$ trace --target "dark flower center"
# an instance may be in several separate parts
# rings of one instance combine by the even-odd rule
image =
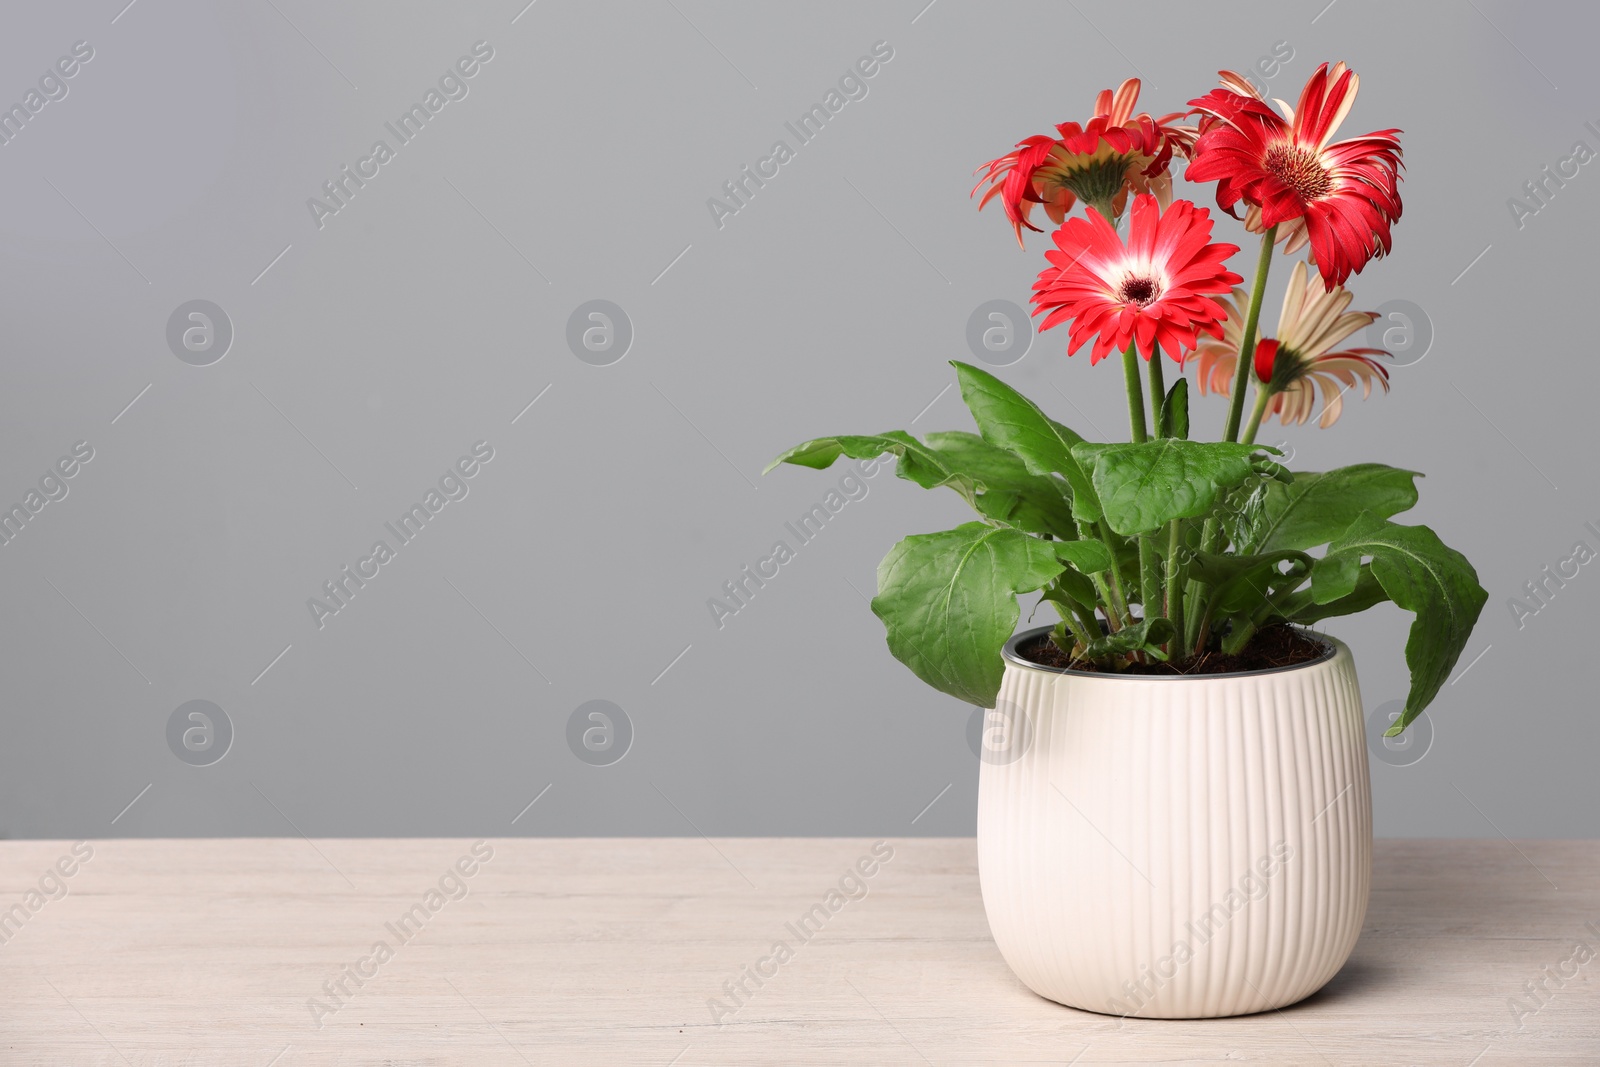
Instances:
[[[1332,182],[1327,170],[1319,160],[1316,153],[1300,146],[1289,144],[1278,144],[1268,149],[1263,164],[1267,171],[1297,193],[1305,201],[1317,200],[1328,195],[1332,190]]]
[[[1118,292],[1119,297],[1123,302],[1135,304],[1142,308],[1155,301],[1162,291],[1160,284],[1153,279],[1133,277],[1124,281]]]

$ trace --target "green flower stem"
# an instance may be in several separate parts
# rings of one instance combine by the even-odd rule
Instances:
[[[1126,607],[1121,605],[1121,594],[1108,584],[1103,576],[1096,574],[1091,576],[1102,604],[1105,608],[1107,619],[1107,629],[1114,634],[1124,626],[1126,618]]]
[[[1209,639],[1212,617],[1215,607],[1215,601],[1205,605],[1203,613],[1199,613],[1198,633],[1192,644],[1193,655],[1198,656],[1205,650],[1205,646]]]
[[[1229,413],[1223,437],[1223,441],[1238,442],[1247,382],[1251,379],[1261,309],[1276,236],[1276,226],[1271,226],[1262,234],[1259,258],[1245,321],[1231,393]],[[1198,654],[1209,637],[1212,606],[1206,603],[1206,589],[1201,583],[1191,582],[1188,588],[1187,614],[1190,632],[1184,632],[1185,642]],[[1220,548],[1221,528],[1217,518],[1208,518],[1202,528],[1201,549],[1210,554]],[[1253,416],[1245,440],[1252,444],[1266,403],[1258,393],[1257,414]]]
[[[1213,607],[1208,601],[1207,594],[1208,588],[1204,583],[1190,580],[1187,586],[1185,609],[1188,630],[1182,632],[1185,643],[1197,655],[1204,650]],[[1201,550],[1209,553],[1217,550],[1221,532],[1219,519],[1213,515],[1205,520],[1200,539]]]
[[[1187,586],[1189,629],[1186,633],[1180,625],[1179,632],[1183,637],[1186,646],[1192,649],[1195,655],[1199,654],[1208,640],[1214,607],[1205,602],[1206,588],[1199,583],[1191,582]],[[1272,394],[1266,386],[1258,385],[1252,413],[1242,436],[1241,443],[1253,444]],[[1206,519],[1202,534],[1202,547],[1209,553],[1217,550],[1216,541],[1220,540],[1220,524],[1215,517]]]
[[[1154,541],[1155,534],[1139,536],[1140,592],[1144,618],[1154,618],[1161,615],[1162,603],[1162,588],[1160,580],[1161,566],[1160,554],[1157,550]]]
[[[1201,618],[1205,610],[1203,594],[1204,587],[1199,583],[1190,579],[1187,583],[1184,601],[1185,627],[1180,636],[1185,646],[1197,655],[1201,650],[1200,641]],[[1202,540],[1206,534],[1206,529],[1202,529]],[[1211,520],[1207,520],[1208,527]]]
[[[1141,386],[1139,377],[1137,345],[1136,341],[1131,341],[1123,356],[1130,420],[1131,438],[1133,443],[1144,443],[1148,439]]]
[[[1258,431],[1268,404],[1273,394],[1266,385],[1258,385],[1256,392],[1256,400],[1252,413],[1241,438],[1241,443],[1252,444]]]
[[[1241,618],[1235,620],[1234,630],[1230,631],[1224,640],[1222,646],[1224,653],[1232,655],[1242,651],[1257,631],[1259,624],[1254,618]]]
[[[1185,587],[1181,537],[1181,520],[1173,519],[1169,525],[1168,545],[1166,563],[1166,616],[1174,626],[1174,637],[1167,649],[1169,657],[1175,661],[1181,658],[1182,650],[1187,647],[1184,641],[1183,598]]]
[[[1138,365],[1137,341],[1132,341],[1123,355],[1132,442],[1145,443],[1148,439]],[[1157,560],[1148,537],[1141,536],[1138,543],[1140,600],[1146,617],[1151,617],[1152,606],[1158,602],[1158,597],[1151,594],[1157,589]]]
[[[1258,384],[1256,391],[1256,398],[1250,418],[1241,437],[1241,443],[1253,444],[1269,402],[1274,395],[1265,384]],[[1203,632],[1196,635],[1196,642],[1204,642],[1209,636]],[[1208,611],[1206,621],[1209,630],[1210,614]]]
[[[1082,619],[1076,618],[1073,610],[1067,609],[1063,611],[1063,623],[1072,633],[1079,648],[1065,650],[1074,658],[1081,656],[1094,638]],[[1098,630],[1098,620],[1095,619],[1095,629]]]
[[[1099,615],[1096,609],[1073,603],[1071,607],[1079,623],[1083,628],[1084,634],[1094,639],[1102,636],[1102,629]]]
[[[1148,378],[1149,382],[1151,415],[1150,430],[1153,437],[1163,436],[1161,428],[1161,411],[1166,394],[1161,363],[1161,354],[1159,348],[1154,348],[1148,363]]]
[[[1261,309],[1274,246],[1276,230],[1275,224],[1262,234],[1260,255],[1243,331],[1231,397],[1230,409],[1223,439],[1228,442],[1237,442],[1242,417],[1246,383],[1250,377]]]
[[[1111,550],[1113,558],[1113,568],[1107,573],[1109,580],[1098,573],[1091,576],[1107,609],[1109,629],[1114,632],[1131,623],[1131,618],[1122,586],[1119,567],[1116,561],[1117,542],[1103,517],[1092,527],[1087,523],[1080,523],[1080,535],[1087,539],[1093,539],[1097,534],[1099,540]]]
[[[1047,593],[1065,628],[1071,632],[1078,646],[1086,648],[1091,640],[1089,633],[1082,621],[1076,618],[1072,607],[1068,606],[1070,602],[1063,592],[1053,585]],[[1070,657],[1074,652],[1074,648],[1063,648]]]

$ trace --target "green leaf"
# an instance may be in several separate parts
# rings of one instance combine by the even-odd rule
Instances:
[[[873,435],[841,435],[810,440],[783,453],[767,467],[768,472],[783,462],[823,470],[842,456],[862,460],[895,455],[897,475],[924,488],[947,486],[958,492],[980,514],[1034,533],[1069,539],[1077,535],[1065,482],[1049,476],[1031,474],[1020,458],[968,432],[929,433],[925,444],[902,430]]]
[[[1180,377],[1167,394],[1162,403],[1158,425],[1158,435],[1165,438],[1189,439],[1188,380]]]
[[[780,464],[787,463],[824,470],[842,455],[859,460],[874,459],[886,454],[897,456],[896,474],[924,488],[949,485],[971,500],[975,490],[974,480],[969,476],[952,469],[947,460],[906,432],[897,430],[874,435],[843,435],[817,438],[791,448],[774,459],[762,473],[768,473]]]
[[[1092,522],[1099,519],[1101,512],[1094,488],[1087,471],[1071,450],[1084,440],[1072,430],[1046,416],[1038,406],[988,372],[954,361],[963,397],[985,441],[1020,456],[1029,471],[1039,475],[1059,474],[1066,479],[1072,490],[1072,511],[1075,518]]]
[[[1119,572],[1122,576],[1125,587],[1133,591],[1132,600],[1139,601],[1137,584],[1139,565],[1139,538],[1117,538],[1117,544],[1112,547],[1117,557]]]
[[[1327,566],[1336,579],[1315,596],[1321,604],[1337,603],[1338,598],[1358,595],[1363,557],[1371,557],[1370,572],[1390,600],[1415,616],[1404,652],[1412,681],[1403,714],[1390,731],[1391,735],[1402,731],[1434,698],[1458,659],[1487,600],[1488,593],[1480,586],[1474,568],[1460,553],[1444,545],[1429,527],[1399,525],[1373,513],[1363,513],[1330,545],[1326,558],[1318,563],[1317,572]],[[1338,597],[1323,597],[1327,591],[1338,591]]]
[[[1364,565],[1358,555],[1341,555],[1331,554],[1316,561],[1312,572],[1311,591],[1313,602],[1318,605],[1327,604],[1351,594],[1355,590]]]
[[[1092,614],[1099,605],[1098,593],[1091,580],[1083,574],[1070,568],[1065,568],[1054,579],[1055,585],[1067,599],[1085,608]],[[1057,601],[1061,599],[1047,592],[1043,599],[1050,601]]]
[[[1162,616],[1149,619],[1143,619],[1118,631],[1093,641],[1087,646],[1083,658],[1098,660],[1139,651],[1155,652],[1163,659],[1167,658],[1160,654],[1160,646],[1172,640],[1175,634],[1174,628],[1169,620]]]
[[[1213,610],[1223,617],[1252,613],[1276,593],[1300,586],[1312,572],[1315,561],[1306,553],[1296,550],[1281,550],[1275,552],[1244,556],[1197,553],[1189,571],[1190,577],[1213,586],[1210,596],[1215,606]],[[1285,562],[1292,564],[1286,572],[1280,567]]]
[[[1278,616],[1288,622],[1300,625],[1311,625],[1324,619],[1358,613],[1388,600],[1388,596],[1371,571],[1370,565],[1363,564],[1358,567],[1357,577],[1349,592],[1321,604],[1316,602],[1310,589],[1298,590],[1278,600],[1276,606]]]
[[[1001,648],[1014,632],[1021,612],[1016,596],[1045,587],[1064,569],[1054,550],[1055,544],[1012,529],[1000,529],[972,521],[949,531],[908,537],[897,544],[878,567],[878,593],[871,605],[886,627],[889,650],[921,679],[938,690],[980,707],[993,707],[1003,671]]]
[[[1064,539],[1076,538],[1076,529],[1070,507],[1070,490],[1066,483],[1052,476],[1030,473],[1023,461],[1013,453],[991,444],[978,435],[959,431],[927,433],[926,444],[936,452],[949,468],[971,478],[981,491],[974,505],[980,513],[1028,532],[1047,534]]]
[[[1328,543],[1345,531],[1356,517],[1364,511],[1385,519],[1415,506],[1418,496],[1414,481],[1420,474],[1376,463],[1365,463],[1325,472],[1298,473],[1291,484],[1268,483],[1241,506],[1230,525],[1231,540],[1245,553],[1293,549],[1308,549]]]
[[[1073,455],[1093,472],[1092,479],[1109,526],[1117,533],[1131,535],[1152,532],[1176,518],[1199,518],[1211,512],[1223,491],[1231,489],[1256,476],[1251,457],[1258,451],[1278,451],[1267,446],[1219,442],[1194,442],[1166,439],[1133,444],[1076,444]]]
[[[1259,475],[1286,485],[1293,484],[1296,477],[1287,467],[1266,457],[1255,457],[1252,462],[1252,469]]]
[[[1303,572],[1308,573],[1312,562],[1311,557],[1301,552],[1288,552],[1253,555],[1222,554],[1197,551],[1190,555],[1188,575],[1193,579],[1215,586],[1224,585],[1242,575],[1260,569],[1274,566],[1286,559],[1303,560]]]
[[[1058,558],[1085,573],[1097,573],[1111,570],[1115,562],[1111,549],[1098,540],[1083,539],[1072,541],[1056,542],[1052,546]]]

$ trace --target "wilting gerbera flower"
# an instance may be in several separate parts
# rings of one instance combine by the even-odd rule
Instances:
[[[1155,194],[1164,207],[1171,199],[1170,159],[1175,148],[1187,155],[1196,130],[1178,125],[1182,112],[1155,117],[1147,113],[1133,114],[1141,86],[1139,79],[1127,79],[1116,91],[1102,90],[1097,96],[1094,116],[1083,127],[1073,121],[1057,125],[1058,138],[1034,135],[1018,143],[1015,150],[978,168],[985,173],[973,190],[990,183],[980,202],[980,209],[998,195],[1021,244],[1023,227],[1043,232],[1029,220],[1033,205],[1042,204],[1048,217],[1059,226],[1080,199],[1114,220],[1121,215],[1129,192]]]
[[[1320,66],[1308,81],[1295,108],[1285,106],[1282,118],[1253,93],[1239,93],[1237,84],[1215,90],[1189,103],[1204,116],[1185,177],[1198,182],[1218,180],[1217,205],[1232,215],[1240,199],[1257,212],[1256,225],[1262,229],[1302,219],[1326,288],[1341,284],[1373,258],[1386,254],[1392,246],[1391,228],[1402,212],[1398,189],[1401,149],[1394,128],[1334,143],[1331,138],[1353,104],[1359,87],[1356,74],[1342,64]],[[1225,86],[1240,80],[1224,77]]]
[[[1293,255],[1305,248],[1309,241],[1304,216],[1278,223],[1273,243],[1283,245],[1282,251],[1287,255]],[[1235,72],[1225,70],[1217,72],[1224,88],[1241,95],[1263,100],[1261,94],[1247,78]],[[1257,235],[1264,233],[1268,227],[1262,220],[1262,208],[1254,204],[1247,204],[1243,221],[1246,230]],[[1218,120],[1208,117],[1203,121],[1202,129],[1207,128]],[[1286,111],[1290,107],[1281,101],[1277,101]]]
[[[1034,286],[1035,314],[1047,311],[1041,331],[1071,318],[1069,356],[1093,335],[1092,364],[1136,341],[1140,353],[1148,361],[1158,346],[1180,363],[1203,333],[1221,337],[1226,310],[1210,295],[1224,293],[1243,279],[1223,266],[1237,245],[1208,243],[1213,226],[1208,211],[1180,199],[1163,210],[1151,194],[1139,194],[1134,201],[1126,246],[1109,220],[1096,209],[1066,221],[1053,235],[1056,248],[1045,253],[1051,265],[1041,272]]]
[[[1295,263],[1275,339],[1261,339],[1254,349],[1253,368],[1261,387],[1268,392],[1267,418],[1276,413],[1284,425],[1304,423],[1311,416],[1319,386],[1324,400],[1319,426],[1330,427],[1342,413],[1342,394],[1360,382],[1367,397],[1375,382],[1388,392],[1388,369],[1372,357],[1389,354],[1381,348],[1330,349],[1377,319],[1376,313],[1346,311],[1354,296],[1339,285],[1329,291],[1309,276],[1304,262]],[[1200,392],[1230,393],[1236,370],[1247,294],[1240,288],[1223,299],[1229,317],[1219,339],[1203,341],[1196,351]]]

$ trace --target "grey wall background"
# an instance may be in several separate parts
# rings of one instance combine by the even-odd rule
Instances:
[[[1344,134],[1403,127],[1408,181],[1395,254],[1354,281],[1359,307],[1412,305],[1417,334],[1389,396],[1351,405],[1335,429],[1282,432],[1302,470],[1376,458],[1428,472],[1416,516],[1474,559],[1493,598],[1464,660],[1480,656],[1434,705],[1427,758],[1375,762],[1378,831],[1386,835],[1571,836],[1600,833],[1593,652],[1600,577],[1588,566],[1520,629],[1506,600],[1596,533],[1594,254],[1600,164],[1588,164],[1519,225],[1506,203],[1581,140],[1600,150],[1600,89],[1593,9],[1490,2],[1148,4],[1133,20],[1105,6],[908,1],[759,6],[688,0],[315,4],[300,0],[102,0],[14,7],[0,42],[0,99],[19,99],[82,40],[94,56],[0,153],[6,354],[0,392],[0,503],[19,501],[57,459],[85,440],[95,455],[0,553],[7,731],[0,752],[0,832],[11,836],[577,834],[969,834],[974,827],[977,762],[965,739],[972,709],[927,689],[889,657],[867,605],[876,562],[898,537],[962,521],[961,502],[881,475],[736,616],[716,627],[706,604],[839,477],[761,467],[784,446],[824,432],[969,427],[945,361],[967,357],[966,319],[988,299],[1025,300],[1044,242],[1019,253],[1000,215],[968,202],[972,167],[1058,121],[1087,118],[1095,91],[1142,73],[1145,108],[1170,111],[1288,41],[1294,54],[1269,89],[1291,100],[1320,60],[1347,59],[1363,80]],[[1122,432],[1121,374],[1066,355],[1064,335],[1046,333],[1003,375],[1088,434]],[[370,548],[478,440],[494,449],[469,488],[319,630],[305,602]],[[306,202],[357,160],[479,40],[494,50],[467,87],[320,229]],[[1330,627],[1355,648],[1369,709],[1403,696],[1405,615],[1387,607]],[[598,698],[624,709],[634,734],[626,759],[600,768],[579,760],[566,740],[573,709]],[[621,306],[635,333],[624,359],[593,367],[568,349],[568,317],[594,298]],[[191,699],[219,705],[234,732],[225,759],[191,767],[168,748],[168,719]],[[221,307],[234,333],[224,359],[194,367],[168,347],[168,317],[196,298]],[[801,147],[785,129],[881,40],[894,55],[815,140]],[[706,201],[783,138],[796,158],[719,228]],[[1215,399],[1195,417],[1221,424]]]

